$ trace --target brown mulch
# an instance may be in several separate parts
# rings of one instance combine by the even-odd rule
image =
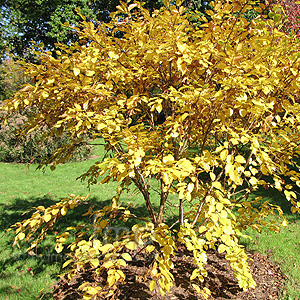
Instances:
[[[229,299],[234,300],[258,300],[279,299],[283,287],[284,275],[281,273],[279,265],[272,264],[268,257],[258,254],[254,254],[248,253],[249,260],[248,261],[253,277],[257,284],[256,289],[251,289],[246,292],[240,289],[231,269],[229,263],[225,260],[224,255],[212,252],[208,254],[208,261],[206,267],[208,272],[208,276],[203,283],[197,282],[201,288],[205,287],[209,288],[212,293],[210,300],[214,299],[221,300]],[[120,286],[115,299],[124,300],[161,300],[165,299],[169,300],[182,299],[194,300],[203,299],[192,287],[189,278],[192,272],[195,268],[191,258],[187,257],[186,251],[181,251],[173,260],[175,267],[173,273],[175,280],[174,284],[169,293],[163,296],[159,296],[157,291],[151,293],[149,290],[150,279],[145,280],[145,274],[147,274],[148,269],[144,264],[130,265],[123,270],[126,275],[126,284]],[[82,299],[76,290],[84,281],[92,282],[96,285],[101,285],[105,283],[103,278],[95,278],[91,271],[88,271],[75,278],[70,283],[63,279],[55,286],[54,299],[65,300],[69,300]]]

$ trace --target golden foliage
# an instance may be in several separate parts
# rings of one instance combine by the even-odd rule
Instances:
[[[261,4],[256,8],[260,15],[249,23],[242,14],[251,7],[247,0],[235,1],[214,1],[211,21],[203,20],[203,24],[199,29],[191,24],[185,8],[166,1],[166,7],[151,15],[137,3],[128,6],[123,2],[109,24],[82,23],[82,27],[77,29],[81,42],[70,46],[62,46],[55,59],[49,52],[39,52],[40,65],[26,64],[27,72],[36,82],[19,91],[12,100],[6,102],[6,108],[13,111],[28,106],[39,106],[39,112],[28,125],[27,131],[47,123],[52,129],[71,132],[75,147],[82,134],[89,132],[96,138],[103,138],[107,152],[114,153],[92,166],[82,177],[93,184],[103,174],[102,184],[115,180],[120,184],[112,206],[88,214],[98,214],[96,234],[102,234],[108,221],[119,217],[125,221],[134,217],[127,208],[119,207],[117,202],[121,193],[134,185],[143,196],[149,213],[147,225],[136,225],[116,242],[80,237],[70,247],[70,278],[88,263],[94,267],[97,274],[107,273],[107,286],[103,288],[83,284],[84,299],[90,299],[97,294],[113,295],[117,283],[127,280],[122,270],[131,258],[129,253],[148,244],[146,252],[154,254],[155,258],[150,269],[151,281],[150,290],[159,289],[162,294],[168,292],[173,283],[172,259],[180,242],[193,253],[196,268],[190,279],[206,280],[206,250],[211,249],[225,253],[242,289],[256,287],[248,268],[246,254],[238,239],[242,230],[248,227],[259,230],[264,226],[276,231],[286,222],[280,207],[249,196],[251,192],[263,188],[273,188],[283,192],[293,206],[292,212],[300,212],[300,205],[293,187],[300,186],[300,174],[296,159],[299,155],[300,107],[298,100],[300,81],[299,71],[300,65],[299,41],[292,35],[288,36],[279,31],[283,21],[275,15],[266,20],[264,16],[265,7]],[[178,233],[163,222],[169,195],[178,195]],[[50,223],[55,218],[57,206],[44,211],[38,222]],[[18,225],[16,241],[23,239],[26,226],[34,224],[32,218]],[[158,183],[159,208],[155,209],[150,191]],[[62,163],[65,149],[59,149],[48,163]],[[61,251],[68,234],[59,235],[56,250]],[[207,298],[210,292],[206,289],[201,291],[195,283],[194,288]],[[59,214],[63,215],[68,211],[61,208]],[[273,219],[266,218],[271,214],[277,217]]]

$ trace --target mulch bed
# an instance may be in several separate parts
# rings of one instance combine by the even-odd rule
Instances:
[[[203,283],[198,282],[200,287],[206,287],[210,289],[212,293],[210,300],[216,299],[221,300],[229,299],[234,300],[256,300],[279,299],[285,278],[281,272],[279,265],[272,264],[268,257],[258,254],[248,253],[249,260],[248,261],[253,277],[257,284],[256,289],[251,289],[246,292],[239,288],[236,278],[234,276],[229,264],[225,259],[223,254],[215,253],[208,253],[208,261],[206,267],[209,274]],[[195,267],[191,258],[187,257],[187,251],[181,251],[173,260],[175,267],[173,273],[175,280],[174,285],[169,293],[163,296],[158,295],[158,292],[150,292],[149,287],[150,279],[146,282],[143,275],[147,273],[148,268],[142,264],[133,265],[129,265],[123,271],[126,275],[126,284],[120,286],[115,299],[124,300],[161,300],[165,299],[170,300],[180,300],[184,299],[193,300],[203,299],[192,287],[189,278]],[[65,300],[69,300],[82,299],[77,289],[85,280],[97,285],[105,284],[103,278],[95,278],[92,271],[88,270],[75,278],[70,283],[65,279],[61,279],[54,289],[54,299]]]

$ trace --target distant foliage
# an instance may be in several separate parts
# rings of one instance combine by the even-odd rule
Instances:
[[[284,1],[280,1],[280,3],[284,9],[286,17],[285,29],[290,32],[292,30],[296,33],[299,38],[300,36],[300,1],[290,0],[282,0]]]
[[[51,156],[55,149],[70,144],[70,138],[65,134],[59,137],[55,136],[49,136],[47,140],[42,140],[43,135],[48,134],[47,126],[40,127],[37,131],[32,132],[27,135],[18,133],[23,125],[28,121],[28,110],[15,113],[9,117],[7,125],[0,123],[0,161],[5,162],[28,163],[40,163],[44,159]],[[82,161],[90,157],[91,146],[85,145],[83,144],[70,156],[69,160],[74,161]],[[0,115],[0,117],[4,115],[3,111]]]
[[[12,55],[8,54],[7,54],[4,59],[0,63],[0,101],[4,100],[8,98],[12,97],[15,92],[20,89],[23,84],[28,83],[29,79],[28,77],[24,76],[24,70],[22,69],[20,64],[14,60]]]

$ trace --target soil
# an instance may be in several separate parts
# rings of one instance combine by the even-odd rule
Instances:
[[[248,253],[249,260],[248,261],[252,275],[257,284],[256,289],[251,289],[245,292],[239,288],[237,281],[230,267],[223,254],[215,253],[209,253],[206,268],[208,272],[208,276],[203,283],[197,282],[201,288],[205,287],[209,288],[212,294],[209,300],[215,299],[220,300],[230,299],[233,300],[258,300],[279,299],[281,294],[285,278],[280,269],[279,265],[272,264],[268,257],[258,254]],[[175,266],[172,273],[175,279],[174,285],[166,295],[160,296],[157,291],[151,292],[149,290],[150,277],[145,279],[148,269],[143,263],[132,265],[128,265],[123,271],[126,275],[126,284],[119,286],[115,299],[124,300],[180,300],[185,299],[192,300],[205,299],[193,289],[189,278],[195,267],[187,251],[180,251],[173,261]],[[55,288],[54,295],[54,299],[60,299],[69,300],[82,299],[82,296],[77,292],[77,288],[85,281],[89,281],[94,285],[101,285],[105,283],[104,278],[96,278],[93,274],[92,270],[87,270],[69,282],[65,279],[61,279]]]

